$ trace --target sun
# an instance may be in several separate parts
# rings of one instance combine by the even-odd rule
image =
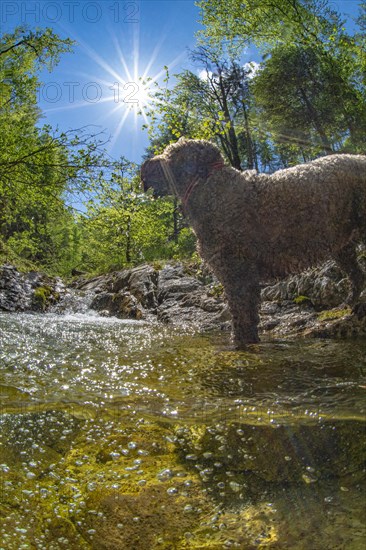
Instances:
[[[78,89],[90,89],[97,97],[97,102],[84,95],[82,101],[70,101],[61,105],[46,109],[45,112],[72,110],[83,108],[92,108],[97,111],[96,107],[102,105],[102,113],[92,121],[97,125],[105,125],[106,121],[112,122],[112,135],[109,145],[112,150],[127,125],[129,135],[137,136],[142,130],[142,125],[149,126],[148,113],[153,108],[154,94],[158,85],[162,85],[162,80],[166,74],[166,69],[170,70],[177,66],[186,56],[185,50],[169,62],[159,63],[162,68],[155,72],[153,68],[166,37],[162,36],[159,42],[151,49],[148,57],[144,56],[145,60],[143,66],[140,60],[140,45],[138,28],[126,43],[125,35],[119,39],[110,32],[111,44],[114,54],[109,53],[108,59],[104,57],[78,36],[74,37],[94,66],[93,74],[78,71]],[[123,48],[128,52],[128,56],[124,55],[122,48],[121,39],[123,39]]]
[[[140,66],[140,49],[138,35],[133,39],[132,56],[133,62],[131,67],[125,57],[117,37],[112,35],[112,39],[116,54],[116,65],[111,65],[94,52],[89,52],[93,59],[113,80],[113,84],[108,86],[112,94],[105,100],[110,102],[112,107],[107,114],[107,118],[117,116],[119,120],[111,141],[112,147],[118,139],[124,126],[131,115],[133,119],[133,125],[136,132],[140,129],[142,123],[148,126],[148,119],[147,114],[152,105],[156,85],[166,73],[166,68],[171,69],[177,65],[185,56],[185,52],[183,52],[155,74],[151,74],[151,70],[164,41],[163,37],[153,50],[143,70]],[[107,85],[105,78],[101,83]]]

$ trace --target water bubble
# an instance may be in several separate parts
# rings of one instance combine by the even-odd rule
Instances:
[[[157,474],[157,479],[158,477],[159,481],[166,481],[172,477],[173,477],[174,474],[172,470],[170,469],[164,469]]]
[[[111,452],[110,455],[113,460],[116,460],[121,457],[120,453],[116,452]]]
[[[204,452],[202,456],[207,459],[212,458],[213,454],[212,452]]]
[[[148,456],[149,454],[149,452],[145,450],[140,449],[137,451],[139,455],[144,456]]]
[[[229,485],[233,492],[237,492],[236,493],[240,491],[241,486],[237,482],[231,481],[229,484]]]

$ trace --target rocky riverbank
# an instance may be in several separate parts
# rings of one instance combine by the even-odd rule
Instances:
[[[0,311],[14,312],[41,311],[46,311],[53,305],[57,303],[66,292],[66,287],[60,278],[52,278],[40,272],[32,271],[25,273],[20,273],[13,265],[6,265],[0,266]]]
[[[206,268],[199,269],[178,264],[166,264],[160,269],[145,265],[91,278],[79,277],[67,288],[59,278],[51,278],[38,272],[19,273],[14,266],[7,265],[0,267],[0,311],[42,311],[57,310],[61,313],[69,309],[72,302],[74,311],[89,309],[98,311],[102,315],[123,318],[152,320],[202,331],[230,331],[230,316],[222,286]],[[332,338],[366,335],[366,318],[363,311],[352,313],[350,309],[343,309],[338,307],[347,296],[349,282],[331,261],[322,266],[270,285],[263,284],[260,330],[264,339],[297,336]],[[366,298],[365,290],[362,298]]]

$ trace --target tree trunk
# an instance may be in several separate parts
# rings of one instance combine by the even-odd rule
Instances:
[[[130,264],[131,262],[131,250],[132,246],[131,239],[131,220],[129,217],[127,222],[126,241],[126,260],[127,264]]]
[[[225,120],[229,125],[228,135],[227,133],[230,148],[231,152],[230,159],[231,164],[235,169],[241,170],[241,162],[239,153],[238,144],[236,133],[233,125],[233,121],[231,117],[227,102],[226,93],[221,74],[219,80],[219,85],[221,92],[222,100],[222,104],[224,115]]]
[[[178,227],[178,201],[175,197],[174,200],[173,219],[173,239],[176,244],[178,241],[179,232]]]
[[[249,119],[245,103],[242,100],[242,107],[244,118],[244,123],[247,139],[247,150],[248,158],[247,162],[248,166],[248,169],[253,169],[255,166],[254,152],[254,148],[249,124]]]
[[[315,128],[318,133],[322,143],[324,152],[327,154],[332,154],[333,150],[330,142],[320,121],[317,113],[311,102],[308,98],[306,94],[304,89],[300,86],[299,90],[308,112],[309,116],[313,123]]]

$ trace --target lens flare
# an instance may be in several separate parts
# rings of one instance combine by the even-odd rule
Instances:
[[[78,78],[82,80],[81,85],[74,89],[78,91],[90,85],[92,92],[100,91],[97,101],[91,101],[83,96],[82,100],[73,100],[44,110],[45,113],[89,108],[94,110],[93,117],[93,124],[105,126],[107,120],[111,129],[112,137],[110,143],[110,149],[112,149],[121,136],[123,130],[127,128],[129,135],[136,139],[144,124],[148,125],[148,112],[153,107],[152,102],[155,89],[165,75],[166,68],[170,70],[178,65],[186,56],[185,50],[168,63],[161,64],[157,72],[153,70],[165,39],[163,35],[143,64],[140,58],[140,40],[137,28],[132,37],[132,45],[129,55],[123,54],[121,40],[123,39],[126,52],[126,37],[121,35],[120,41],[112,32],[110,38],[115,53],[109,56],[107,60],[93,48],[79,37],[74,37],[95,68],[94,74],[78,71]]]

